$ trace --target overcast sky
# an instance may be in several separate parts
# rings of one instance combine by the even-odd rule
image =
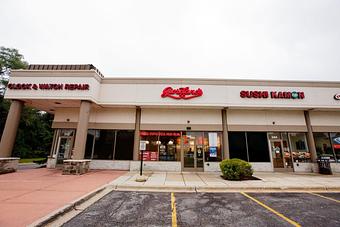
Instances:
[[[92,63],[107,77],[115,76],[156,77],[160,76],[169,77],[243,78],[264,79],[309,80],[340,80],[340,0],[284,0],[280,1],[268,0],[229,1],[225,0],[96,0],[89,1],[81,0],[28,0],[1,0],[0,29],[0,46],[17,48],[31,64],[79,64]]]

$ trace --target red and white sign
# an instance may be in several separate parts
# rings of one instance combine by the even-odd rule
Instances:
[[[203,92],[201,88],[196,89],[191,89],[188,87],[183,87],[176,89],[171,88],[173,87],[166,87],[163,91],[161,95],[162,98],[166,98],[167,97],[175,99],[191,99],[197,97],[199,97],[203,95]]]
[[[156,151],[144,151],[143,154],[143,161],[158,161],[158,152]]]
[[[42,84],[38,84],[22,83],[9,83],[7,87],[8,89],[15,90],[89,90],[89,84],[45,84],[47,83]]]
[[[266,99],[270,97],[272,99],[304,99],[305,97],[304,92],[300,92],[292,91],[294,92],[286,91],[249,91],[244,90],[240,91],[240,97],[243,98],[249,98]]]
[[[172,136],[177,137],[181,136],[181,133],[179,132],[171,132],[155,131],[141,131],[140,134],[142,136],[167,136],[171,137]]]

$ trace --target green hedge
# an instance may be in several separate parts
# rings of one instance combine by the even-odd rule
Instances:
[[[229,159],[223,160],[220,164],[220,168],[222,172],[222,174],[225,179],[232,180],[240,180],[251,177],[253,173],[253,170],[251,164],[243,160],[234,158],[235,159]]]

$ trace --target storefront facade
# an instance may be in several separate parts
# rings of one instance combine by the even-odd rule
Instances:
[[[340,171],[340,83],[336,82],[231,80],[189,79],[131,78],[104,78],[98,70],[91,65],[75,65],[71,66],[61,65],[31,65],[28,70],[13,71],[5,98],[13,100],[11,108],[12,114],[7,120],[0,146],[0,155],[4,157],[11,155],[11,137],[15,132],[15,126],[23,104],[54,114],[53,127],[55,131],[48,166],[53,168],[62,163],[64,159],[91,159],[91,169],[115,169],[138,170],[141,156],[144,161],[145,169],[157,171],[219,171],[219,161],[228,158],[239,158],[250,161],[256,171],[286,171],[307,172],[316,171],[316,161],[320,156],[329,157],[334,171]]]

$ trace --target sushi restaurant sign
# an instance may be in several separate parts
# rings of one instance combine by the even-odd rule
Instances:
[[[246,98],[265,99],[269,99],[267,98],[276,99],[303,99],[306,97],[305,96],[304,92],[298,91],[255,91],[257,90],[253,91],[243,90],[241,91],[240,92],[240,97],[242,98]]]

